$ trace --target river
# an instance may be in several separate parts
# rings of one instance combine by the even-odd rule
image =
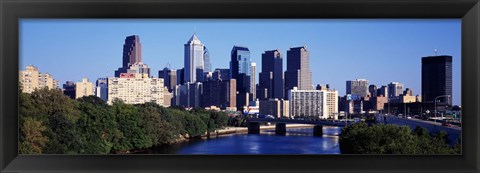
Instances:
[[[286,136],[276,136],[274,130],[262,130],[259,135],[245,134],[238,134],[224,135],[216,138],[197,140],[169,146],[162,146],[150,149],[141,154],[340,154],[339,142],[340,127],[335,127],[323,126],[323,137],[313,137],[313,128],[295,128],[287,129],[287,133]]]

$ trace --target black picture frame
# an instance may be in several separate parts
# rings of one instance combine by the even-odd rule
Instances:
[[[480,162],[479,120],[480,38],[480,4],[478,0],[296,0],[238,0],[144,0],[140,1],[100,0],[0,0],[0,15],[1,20],[0,43],[0,172],[479,172]],[[18,156],[18,114],[19,18],[285,18],[290,19],[315,18],[457,18],[462,19],[461,79],[463,124],[462,143],[462,155],[424,155],[420,156],[408,155],[22,155]]]

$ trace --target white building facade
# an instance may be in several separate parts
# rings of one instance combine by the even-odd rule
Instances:
[[[147,74],[128,74],[124,73],[117,77],[112,77],[108,78],[108,99],[107,103],[112,104],[115,99],[119,99],[128,104],[142,104],[148,102],[152,102],[156,103],[161,106],[165,106],[164,103],[164,94],[165,90],[164,83],[163,79],[159,78],[149,78]]]
[[[293,89],[288,91],[289,109],[289,113],[291,117],[315,117],[323,119],[334,119],[338,118],[338,91],[334,90],[298,90],[296,86]]]

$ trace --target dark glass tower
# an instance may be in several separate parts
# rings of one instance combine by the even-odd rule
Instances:
[[[284,89],[283,66],[283,60],[282,55],[278,49],[274,50],[265,51],[262,55],[262,71],[259,75],[259,86],[257,89],[257,97],[261,100],[267,100],[271,98],[284,99]]]
[[[300,90],[312,90],[312,81],[311,72],[309,68],[309,52],[306,46],[291,48],[287,52],[287,69],[285,72],[285,97],[287,97],[288,90],[290,90],[296,87]]]
[[[441,56],[430,56],[422,58],[422,102],[427,103],[433,103],[436,97],[440,96],[449,95],[451,98],[445,97],[439,97],[436,102],[442,103],[446,103],[451,106],[452,100],[452,56],[443,55]]]
[[[247,47],[238,46],[234,46],[231,51],[230,74],[232,79],[236,79],[236,83],[237,97],[237,102],[236,100],[238,110],[242,110],[244,106],[248,106],[248,102],[250,94],[251,84],[251,69],[250,52]]]

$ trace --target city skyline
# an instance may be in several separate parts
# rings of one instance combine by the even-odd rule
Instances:
[[[101,77],[113,77],[113,71],[121,65],[123,39],[130,35],[140,35],[142,42],[143,60],[152,70],[151,75],[155,77],[159,69],[163,69],[168,62],[173,70],[183,68],[183,44],[193,35],[192,31],[185,31],[188,25],[199,28],[195,31],[199,38],[209,49],[212,66],[212,70],[218,68],[228,68],[230,50],[235,45],[242,45],[251,49],[251,59],[261,67],[261,54],[268,50],[280,49],[280,53],[284,55],[290,47],[307,46],[310,52],[310,68],[312,72],[312,85],[321,84],[329,84],[333,88],[339,90],[339,95],[345,95],[345,81],[361,78],[368,79],[370,84],[374,84],[379,87],[395,81],[404,84],[404,88],[411,88],[416,96],[421,94],[421,57],[435,55],[433,49],[439,49],[439,56],[444,54],[453,56],[453,104],[460,104],[460,20],[297,20],[267,20],[266,24],[253,20],[178,20],[120,20],[97,22],[93,20],[72,21],[68,20],[21,20],[21,33],[20,70],[30,64],[37,66],[42,71],[48,72],[63,84],[67,81],[79,82],[85,76],[92,82]],[[154,25],[158,23],[167,23],[182,28],[178,33],[177,39],[167,37],[168,33],[159,34],[154,37],[141,26],[137,29],[129,28],[110,33],[90,30],[94,28],[106,30],[114,26],[132,22],[141,25]],[[222,37],[226,33],[212,31],[206,28],[230,28],[230,32],[240,35],[244,34],[256,26],[268,26],[271,25],[281,25],[276,30],[265,34],[270,40],[270,44],[263,43],[263,36],[259,38],[254,37],[240,38],[236,35],[232,38]],[[328,39],[322,32],[338,34],[339,30],[328,29],[316,31],[322,39],[312,41],[307,34],[323,24],[327,26],[334,25],[351,39],[341,35]],[[66,34],[72,35],[93,32],[103,33],[98,37],[80,38],[79,35],[62,37]],[[296,30],[288,31],[291,27],[285,24],[296,24],[300,26]],[[234,29],[237,24],[244,24],[248,31],[240,31],[246,28]],[[386,47],[374,47],[384,42],[393,43]],[[356,30],[364,30],[364,35],[355,35]],[[416,34],[416,38],[407,37],[409,31]],[[304,29],[306,34],[300,34],[293,31]],[[353,29],[349,30],[341,27],[349,24]],[[227,45],[237,40],[245,43]],[[283,69],[286,69],[286,57],[284,56]],[[397,26],[404,26],[402,31],[397,30]],[[258,73],[264,70],[258,68],[256,76],[258,80]],[[164,58],[160,56],[175,56],[175,58]],[[398,47],[395,53],[390,47]],[[75,46],[88,40],[85,45]],[[393,51],[385,57],[386,51]],[[359,42],[373,40],[365,44]],[[76,59],[75,56],[88,55]],[[393,37],[391,41],[384,37]],[[360,44],[356,46],[347,46],[351,44]],[[160,33],[162,28],[155,28]],[[77,28],[78,23],[84,27]],[[48,36],[52,39],[41,39]],[[419,45],[418,41],[427,45]],[[165,35],[166,39],[158,38]],[[292,37],[297,39],[284,40]],[[112,38],[115,34],[119,38]],[[289,32],[293,35],[284,35]],[[261,43],[255,44],[258,39]],[[340,45],[341,40],[346,41]],[[338,43],[330,45],[325,43]],[[96,45],[104,47],[91,47]],[[414,26],[419,27],[416,31]],[[270,35],[277,33],[274,37]]]

